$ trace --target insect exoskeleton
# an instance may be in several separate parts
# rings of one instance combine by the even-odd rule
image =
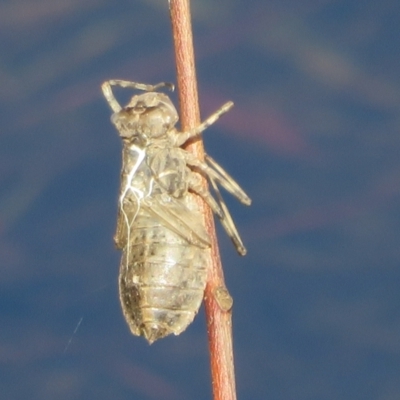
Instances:
[[[191,323],[201,304],[206,283],[210,241],[203,225],[203,219],[190,192],[197,194],[207,203],[218,217],[239,253],[244,256],[246,251],[219,190],[219,184],[245,205],[250,205],[251,200],[234,180],[208,155],[204,162],[180,147],[188,140],[197,136],[233,106],[233,102],[228,102],[192,131],[180,132],[175,128],[178,118],[177,111],[167,95],[156,91],[161,87],[174,88],[171,84],[163,83],[151,85],[119,80],[109,80],[102,85],[103,92],[114,113],[111,118],[123,142],[123,151],[117,227],[114,239],[117,247],[122,250],[119,279],[120,299],[125,318],[133,334],[143,336],[151,343],[172,333],[178,336]],[[113,85],[142,90],[146,93],[133,96],[127,106],[121,108],[111,89]],[[216,195],[216,199],[202,185],[199,173],[207,177]]]

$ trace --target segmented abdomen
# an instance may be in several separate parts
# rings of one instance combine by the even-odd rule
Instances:
[[[206,264],[208,251],[190,244],[180,236],[165,227],[153,217],[141,210],[137,216],[130,231],[129,243],[124,248],[121,261],[119,281],[120,299],[124,315],[133,334],[144,337],[151,343],[172,333],[178,335],[192,322],[202,302],[207,275]]]

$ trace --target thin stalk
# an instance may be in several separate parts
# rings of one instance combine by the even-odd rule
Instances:
[[[206,228],[211,239],[211,264],[209,268],[208,279],[204,297],[209,344],[213,392],[214,400],[236,400],[232,337],[232,299],[226,289],[212,211],[197,195],[196,197],[199,207],[204,216]],[[199,125],[200,118],[192,32],[189,0],[169,0],[170,11],[176,62],[180,109],[181,130],[186,131]],[[204,149],[202,140],[196,140],[186,148],[201,159],[204,159]],[[207,186],[206,179],[202,183]]]

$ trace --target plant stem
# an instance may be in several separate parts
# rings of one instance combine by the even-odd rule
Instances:
[[[213,392],[214,400],[236,400],[232,337],[232,300],[225,285],[212,211],[197,195],[196,197],[199,207],[204,216],[206,228],[211,240],[211,263],[209,267],[208,278],[204,297],[209,344]],[[200,118],[192,32],[190,12],[190,0],[169,0],[177,73],[177,80],[179,95],[181,127],[183,132],[200,124]],[[200,159],[204,159],[204,148],[201,140],[197,140],[186,147]],[[206,179],[203,186],[207,186]]]

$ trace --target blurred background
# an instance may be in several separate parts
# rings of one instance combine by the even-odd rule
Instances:
[[[242,185],[254,201],[250,209],[225,196],[249,252],[245,258],[239,257],[222,230],[218,230],[227,283],[234,298],[234,341],[239,399],[262,400],[364,399],[395,400],[400,399],[400,248],[399,244],[400,224],[400,2],[393,0],[278,0],[192,0],[192,8],[202,117],[206,117],[227,100],[235,101],[235,108],[204,133],[206,148]],[[203,310],[184,335],[168,338],[149,346],[144,339],[132,336],[123,318],[118,299],[117,280],[120,254],[113,247],[119,180],[121,142],[109,120],[111,112],[99,89],[105,79],[117,78],[149,83],[176,80],[167,1],[53,0],[1,0],[0,5],[0,266],[0,390],[2,399],[58,400],[81,399],[205,400],[211,398],[208,350]],[[117,93],[122,102],[132,93],[121,90]]]

